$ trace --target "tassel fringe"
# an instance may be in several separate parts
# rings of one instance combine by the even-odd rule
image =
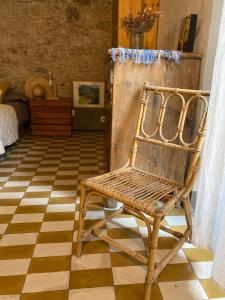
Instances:
[[[177,64],[180,64],[181,52],[177,51],[169,50],[146,50],[122,48],[112,48],[111,51],[111,57],[113,61],[113,62],[118,61],[121,63],[125,63],[129,61],[131,59],[133,63],[140,64],[152,64],[155,62],[160,63],[161,58],[166,58],[173,61]]]

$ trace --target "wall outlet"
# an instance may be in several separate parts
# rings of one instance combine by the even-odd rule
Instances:
[[[100,121],[102,122],[100,123],[105,123],[106,121],[106,117],[105,116],[101,116]]]

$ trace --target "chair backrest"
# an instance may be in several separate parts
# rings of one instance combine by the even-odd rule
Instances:
[[[130,161],[130,165],[134,168],[138,149],[138,142],[145,142],[160,146],[182,151],[193,154],[189,166],[189,170],[187,171],[186,182],[189,182],[199,161],[200,154],[203,144],[205,132],[205,127],[208,108],[208,102],[207,97],[210,97],[210,92],[206,91],[182,89],[170,88],[166,87],[150,86],[146,82],[143,88],[143,93],[140,111],[138,119]],[[167,137],[164,132],[165,130],[164,125],[166,118],[167,120],[167,127],[171,126],[170,125],[166,116],[170,114],[171,108],[176,111],[178,117],[177,118],[175,127],[176,131],[174,132],[172,137]],[[190,118],[196,118],[196,108],[200,107],[201,113],[197,127],[195,125],[195,133],[191,140],[185,140],[185,130],[190,122]],[[151,132],[147,132],[148,130],[146,125],[148,114],[149,116],[148,109],[150,104],[151,109],[155,109],[154,114],[155,124],[151,128]],[[193,121],[192,123],[192,130],[193,132]],[[190,137],[190,130],[189,132],[189,139]]]

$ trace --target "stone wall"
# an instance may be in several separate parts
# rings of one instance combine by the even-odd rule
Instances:
[[[23,90],[25,81],[31,76],[38,74],[46,76],[50,70],[57,81],[57,90],[59,96],[72,96],[72,80],[99,81],[104,80],[104,65],[107,55],[107,49],[111,47],[112,41],[112,10],[113,0],[0,0],[0,80],[10,80],[19,90]]]

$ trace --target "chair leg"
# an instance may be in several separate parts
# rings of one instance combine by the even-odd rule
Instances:
[[[82,253],[83,234],[84,224],[84,219],[86,215],[86,187],[82,185],[81,186],[80,197],[80,201],[79,218],[78,228],[77,243],[77,257],[80,257]]]
[[[154,276],[155,262],[156,254],[158,243],[158,237],[161,219],[160,217],[155,217],[154,220],[152,232],[151,237],[149,237],[149,255],[147,268],[147,272],[145,286],[145,293],[144,300],[150,300],[152,286],[154,282]]]
[[[189,238],[189,242],[191,242],[192,238],[192,215],[190,201],[190,197],[188,196],[184,199],[183,200],[184,208],[186,221],[187,225],[187,228],[190,229],[191,234],[190,234]]]

